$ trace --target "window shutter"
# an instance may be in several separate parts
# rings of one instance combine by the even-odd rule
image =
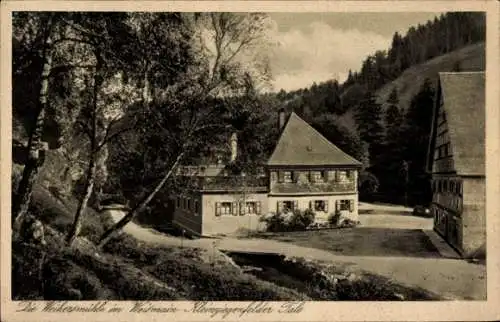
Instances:
[[[282,205],[280,201],[278,201],[277,204],[277,213],[281,213],[282,209]]]
[[[339,171],[335,171],[335,181],[338,182],[340,181],[340,175]]]
[[[246,204],[243,200],[243,202],[240,202],[240,215],[245,215],[246,208]]]
[[[309,171],[309,181],[311,182],[315,182],[314,173],[313,171]]]
[[[237,215],[238,213],[238,204],[237,202],[233,202],[232,205],[232,213],[233,215]]]
[[[325,200],[325,207],[324,211],[327,212],[328,212],[328,200]]]
[[[335,203],[335,210],[338,211],[340,210],[340,205],[339,200],[336,200]]]
[[[329,171],[325,170],[323,172],[323,177],[325,181],[329,181]]]
[[[282,171],[278,171],[278,181],[279,183],[283,183],[284,181],[284,172]]]
[[[309,209],[314,210],[313,207],[313,201],[309,201]]]
[[[349,203],[349,211],[352,212],[354,211],[354,200],[350,200]]]
[[[219,202],[217,202],[215,203],[216,213],[215,212],[216,216],[220,216],[221,214],[221,206]]]
[[[257,202],[256,208],[257,207],[256,211],[259,216],[261,213],[261,202]]]
[[[294,200],[296,201],[293,201],[293,205],[294,209],[293,210],[299,209],[298,208],[298,201]]]

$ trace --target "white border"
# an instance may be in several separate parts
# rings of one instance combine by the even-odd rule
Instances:
[[[197,315],[185,313],[173,315],[124,313],[120,314],[103,313],[45,314],[15,313],[17,305],[10,300],[10,247],[11,243],[9,214],[10,210],[11,124],[11,27],[10,12],[15,10],[106,11],[261,11],[284,12],[322,12],[326,11],[347,12],[432,12],[455,11],[487,11],[487,33],[486,104],[487,190],[486,201],[488,233],[487,239],[488,259],[487,265],[488,293],[488,301],[422,302],[343,302],[308,302],[300,314],[292,315],[274,314],[231,316],[224,320],[256,321],[341,321],[365,321],[400,320],[407,321],[496,320],[500,318],[499,299],[499,290],[500,280],[498,274],[500,264],[497,247],[500,236],[498,202],[499,190],[499,117],[498,70],[499,2],[493,0],[489,1],[292,1],[146,1],[139,2],[121,1],[5,1],[1,3],[1,95],[1,116],[0,120],[1,146],[0,158],[1,162],[0,194],[1,198],[1,303],[2,321],[55,321],[69,318],[73,321],[94,320],[92,321],[149,319],[155,321],[191,321],[220,320],[217,318],[211,319],[206,315]],[[175,302],[178,308],[189,308],[193,302]],[[132,302],[119,302],[124,305]]]

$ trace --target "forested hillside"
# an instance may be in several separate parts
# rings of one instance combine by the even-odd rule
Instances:
[[[425,202],[428,198],[428,182],[424,170],[424,162],[430,125],[435,86],[439,72],[462,71],[480,71],[485,69],[485,17],[482,13],[452,12],[421,25],[411,27],[404,36],[396,32],[393,37],[391,47],[384,51],[380,50],[369,56],[362,62],[359,71],[350,71],[347,80],[343,83],[333,80],[317,84],[313,83],[311,87],[289,92],[281,91],[275,95],[289,110],[294,110],[311,123],[335,144],[364,163],[366,167],[360,183],[363,197],[372,197],[394,202],[404,202],[401,191],[406,191],[410,202]],[[391,200],[391,196],[402,196],[397,200]]]

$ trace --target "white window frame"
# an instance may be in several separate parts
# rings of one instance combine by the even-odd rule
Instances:
[[[257,201],[246,201],[245,204],[245,214],[257,214],[258,212],[258,208]]]
[[[326,200],[313,200],[312,205],[313,205],[313,209],[312,210],[316,211],[320,211],[327,212],[328,210],[328,201]],[[318,207],[318,204],[323,205],[320,207]]]
[[[233,215],[233,203],[231,202],[223,201],[225,202],[220,202],[220,215]]]
[[[323,171],[318,171],[314,170],[316,171],[311,171],[311,178],[313,182],[320,182],[324,181],[324,175]]]
[[[283,171],[283,183],[292,183],[293,181],[293,175],[292,171]]]
[[[294,209],[295,201],[291,200],[286,200],[282,201],[282,210],[284,213],[286,209],[287,211],[285,212],[292,212],[296,209]],[[290,207],[285,208],[285,204],[289,204],[292,206]]]

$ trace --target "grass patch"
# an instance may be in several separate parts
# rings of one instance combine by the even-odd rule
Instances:
[[[272,255],[237,253],[230,254],[238,264],[253,267],[252,274],[266,280],[272,281],[279,285],[296,290],[307,295],[315,300],[342,301],[346,300],[353,301],[390,301],[413,300],[439,300],[438,296],[420,288],[401,285],[381,276],[360,271],[350,272],[348,265],[340,265],[317,261],[312,261],[299,258],[288,258],[278,255]]]
[[[108,252],[122,256],[133,261],[135,265],[162,281],[176,288],[183,297],[192,300],[294,300],[308,299],[305,295],[290,289],[281,287],[269,282],[263,281],[249,274],[243,274],[233,266],[227,265],[214,265],[199,260],[201,250],[189,250],[178,248],[167,248],[142,244],[126,234],[112,240],[105,248]]]
[[[253,236],[256,237],[276,240],[290,243],[301,246],[320,249],[344,255],[357,256],[389,256],[420,257],[439,258],[440,254],[424,232],[418,229],[399,229],[359,227],[352,228],[324,230],[278,233],[261,233]]]
[[[47,189],[36,184],[33,191],[32,200],[29,211],[45,224],[50,226],[62,233],[68,232],[73,221],[78,205],[76,198],[70,198],[60,199],[55,196]],[[80,235],[85,237],[94,242],[97,242],[100,236],[104,233],[105,229],[113,223],[111,218],[107,215],[96,212],[93,208],[87,207],[82,219],[82,226]]]

